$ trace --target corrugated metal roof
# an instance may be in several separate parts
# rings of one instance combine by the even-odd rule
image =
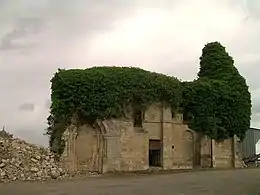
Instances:
[[[255,128],[252,127],[248,129],[251,130],[260,131],[260,129],[259,128]]]

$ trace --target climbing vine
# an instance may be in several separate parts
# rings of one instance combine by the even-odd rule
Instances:
[[[122,67],[95,67],[83,70],[78,69],[66,70],[59,70],[54,76],[51,81],[52,85],[52,92],[51,97],[52,101],[51,110],[51,114],[48,119],[49,127],[46,132],[50,137],[50,144],[55,152],[61,153],[62,149],[60,144],[61,142],[61,137],[66,125],[69,124],[71,117],[76,117],[78,121],[84,121],[91,124],[97,119],[103,119],[124,117],[124,112],[125,106],[130,105],[134,102],[138,102],[142,109],[146,109],[152,102],[166,102],[174,110],[180,106],[181,102],[181,84],[179,80],[175,78],[161,74],[147,71],[138,68]]]
[[[207,44],[203,49],[200,59],[200,70],[198,74],[198,79],[193,82],[183,82],[183,108],[193,116],[189,122],[189,126],[196,131],[202,132],[217,140],[223,140],[236,135],[241,139],[243,139],[247,130],[249,129],[251,117],[251,96],[248,90],[248,87],[244,78],[239,73],[237,69],[235,68],[233,59],[229,55],[221,44],[217,42],[213,42]]]
[[[203,49],[200,59],[200,70],[198,74],[198,78],[192,82],[181,82],[176,78],[152,72],[146,71],[142,69],[129,67],[96,67],[85,69],[72,69],[70,70],[60,69],[55,74],[51,81],[52,98],[51,113],[47,120],[49,125],[47,132],[50,138],[50,146],[54,152],[61,154],[64,146],[61,138],[66,126],[70,124],[72,117],[78,126],[81,122],[92,124],[98,119],[104,119],[125,117],[125,110],[126,106],[136,103],[144,110],[150,105],[155,102],[165,102],[171,107],[173,111],[182,110],[190,115],[188,123],[189,127],[196,131],[207,135],[214,139],[219,140],[226,139],[235,135],[242,139],[249,127],[251,118],[251,97],[245,80],[234,66],[234,62],[232,58],[221,44],[217,42],[207,44]]]

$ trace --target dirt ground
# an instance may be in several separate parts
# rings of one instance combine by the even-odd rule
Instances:
[[[53,181],[41,183],[37,182],[29,183],[0,184],[0,195],[87,195],[165,195],[256,195],[260,195],[260,169],[245,169],[241,170],[225,170],[176,173],[149,175],[137,176],[138,175],[130,176],[99,176],[91,178],[79,179],[68,181]]]

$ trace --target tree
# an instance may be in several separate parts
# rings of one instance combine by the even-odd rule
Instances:
[[[198,79],[191,83],[186,83],[184,89],[183,94],[185,105],[185,109],[192,113],[193,117],[189,123],[190,127],[197,131],[200,131],[217,140],[221,140],[226,139],[235,135],[242,139],[244,138],[246,131],[250,128],[251,112],[251,96],[245,79],[240,74],[234,65],[234,60],[226,51],[224,47],[218,42],[214,42],[206,44],[202,51],[202,55],[200,58],[200,69],[198,73]]]

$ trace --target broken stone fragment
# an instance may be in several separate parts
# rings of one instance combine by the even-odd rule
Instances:
[[[33,167],[29,170],[31,170],[31,172],[38,172],[40,170],[38,168],[34,167]]]
[[[3,168],[7,165],[5,163],[1,163],[0,166],[0,168]]]
[[[27,147],[24,149],[29,150],[31,149],[30,146],[25,146]]]
[[[37,174],[38,177],[40,177],[44,174],[43,173],[42,171],[38,171]]]
[[[1,171],[3,172],[0,172],[0,175],[3,179],[6,175],[6,172],[5,171]]]
[[[31,160],[32,162],[37,163],[39,161],[33,158],[31,158]]]
[[[40,160],[41,158],[41,156],[37,155],[36,154],[35,159]]]
[[[65,171],[61,168],[58,169],[60,173],[60,175],[64,175],[65,173]]]
[[[10,163],[10,159],[3,159],[2,162],[6,164]]]
[[[55,170],[51,171],[51,176],[53,179],[57,179],[60,175],[61,174],[57,171],[53,171]]]

